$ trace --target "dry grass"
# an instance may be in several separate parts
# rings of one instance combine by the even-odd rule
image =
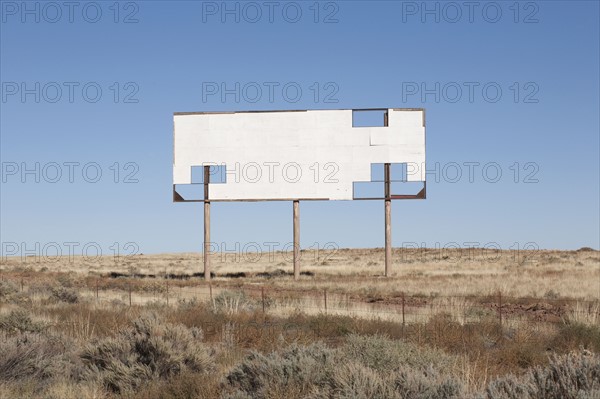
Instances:
[[[436,394],[469,398],[486,396],[504,398],[498,390],[532,386],[527,375],[544,375],[546,368],[560,368],[563,381],[589,363],[567,360],[568,367],[548,363],[552,357],[578,351],[592,357],[600,353],[600,265],[597,251],[542,251],[520,255],[519,263],[506,251],[493,262],[489,253],[456,262],[457,252],[429,250],[395,253],[395,276],[383,279],[383,253],[379,250],[341,250],[334,253],[304,253],[303,270],[314,273],[293,281],[290,262],[277,258],[251,263],[225,261],[213,253],[214,283],[209,287],[201,277],[163,279],[168,274],[197,274],[201,260],[196,254],[135,256],[116,263],[108,257],[93,265],[84,262],[35,264],[13,259],[2,261],[0,276],[0,333],[2,348],[0,398],[42,397],[47,398],[218,398],[240,391],[236,397],[260,397],[249,390],[255,380],[270,387],[268,397],[296,398],[307,392],[323,393],[324,397],[344,397],[410,395],[417,398]],[[289,355],[290,348],[312,348],[316,343],[327,353],[346,353],[347,359],[334,364],[344,366],[328,372],[325,385],[314,386],[310,378],[296,381],[278,380],[283,361],[291,371],[307,362],[318,369],[308,352],[301,360]],[[204,361],[210,353],[212,367],[180,366],[198,341]],[[402,357],[404,368],[388,375],[378,371],[381,362],[391,361],[390,356]],[[154,345],[159,349],[161,366],[143,354]],[[263,359],[269,371],[253,377],[238,370],[261,370]],[[151,312],[157,319],[133,327],[140,316]],[[439,367],[422,379],[428,363],[443,362]],[[202,330],[202,339],[193,339],[196,329]],[[248,358],[250,350],[258,354],[253,360]],[[136,370],[144,370],[141,380]],[[109,273],[124,273],[120,278]]]
[[[276,287],[313,288],[363,295],[377,294],[387,296],[397,294],[402,291],[407,293],[446,296],[491,294],[501,290],[507,296],[521,297],[526,296],[538,297],[551,296],[596,299],[600,297],[600,252],[592,250],[566,251],[543,250],[535,251],[493,251],[449,249],[394,249],[393,277],[387,279],[381,278],[383,271],[383,249],[340,249],[335,251],[302,251],[302,270],[313,275],[303,275],[300,281],[294,281],[290,276],[292,270],[291,255],[283,252],[251,254],[237,254],[217,253],[211,254],[211,264],[218,281],[238,281],[225,276],[247,275],[240,279],[246,283],[262,282],[266,279],[259,274],[277,276],[267,279],[269,284]],[[0,264],[3,271],[24,271],[71,272],[91,277],[115,272],[127,275],[166,276],[193,275],[202,276],[202,254],[183,254],[143,255],[115,258],[106,256],[92,262],[79,257],[51,259],[39,258],[6,258]],[[145,289],[152,293],[152,283],[148,281]]]
[[[476,320],[466,321],[443,312],[435,314],[435,307],[429,319],[404,325],[392,320],[336,315],[293,313],[284,316],[257,308],[251,299],[224,293],[223,300],[174,302],[170,306],[150,302],[141,306],[114,305],[109,302],[89,303],[35,302],[27,309],[11,307],[2,312],[0,327],[14,338],[5,339],[3,353],[10,354],[12,370],[16,361],[23,362],[42,357],[48,361],[20,364],[19,376],[33,375],[31,379],[16,377],[0,383],[0,397],[43,397],[70,398],[80,390],[82,397],[175,398],[218,397],[224,388],[219,381],[245,360],[249,349],[265,354],[286,349],[292,344],[309,346],[316,342],[324,342],[327,348],[345,347],[352,359],[364,358],[360,363],[331,377],[336,385],[351,393],[355,383],[364,388],[382,392],[395,377],[380,375],[380,381],[371,387],[364,378],[373,374],[391,356],[401,356],[411,379],[422,378],[412,372],[432,362],[443,363],[444,375],[451,375],[464,389],[464,396],[480,392],[495,378],[510,373],[519,374],[528,368],[547,364],[549,353],[567,353],[580,348],[596,353],[600,352],[600,328],[573,322],[531,322],[506,320],[501,327],[496,318],[484,316]],[[100,355],[89,357],[85,353],[97,353],[100,344],[118,350],[102,354],[113,361],[132,358],[131,346],[136,339],[148,343],[154,342],[153,335],[169,337],[167,325],[180,325],[184,329],[201,329],[204,336],[202,340],[214,354],[215,369],[208,375],[188,370],[141,385],[136,392],[113,393],[106,382],[114,379],[104,371],[96,378],[83,381],[65,375],[64,370],[71,369],[70,375],[83,375],[81,361],[90,357],[101,366]],[[140,315],[150,310],[162,321],[141,324],[144,334],[123,335]],[[18,346],[25,334],[38,334],[37,346]],[[169,355],[165,364],[174,365],[180,355]],[[365,341],[362,337],[389,337],[385,340]],[[129,379],[118,378],[119,384],[128,384]],[[129,368],[118,367],[126,377]],[[287,398],[300,397],[289,390]],[[180,347],[174,341],[165,348]],[[444,385],[445,377],[440,376],[440,384]],[[57,364],[61,371],[54,371]]]

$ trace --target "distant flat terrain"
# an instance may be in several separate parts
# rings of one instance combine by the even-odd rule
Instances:
[[[302,276],[298,282],[292,279],[292,254],[288,252],[261,253],[245,251],[211,254],[211,264],[215,282],[241,284],[261,283],[275,287],[317,289],[356,294],[375,293],[384,297],[401,293],[432,295],[486,295],[501,291],[506,295],[517,297],[558,297],[596,299],[600,297],[600,251],[584,248],[576,251],[543,250],[529,251],[462,249],[395,249],[393,253],[393,275],[388,278],[383,277],[384,263],[384,249],[303,250],[301,254]],[[81,273],[87,275],[136,276],[150,278],[186,278],[191,282],[202,279],[203,266],[201,253],[180,253],[155,255],[105,256],[94,259],[86,259],[80,256],[55,258],[33,257],[9,257],[1,261],[0,266],[3,272],[35,271]]]

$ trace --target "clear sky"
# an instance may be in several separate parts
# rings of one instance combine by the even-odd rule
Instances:
[[[393,245],[399,247],[417,243],[428,247],[495,243],[503,248],[537,247],[567,249],[600,246],[599,125],[599,5],[598,1],[464,2],[339,1],[335,2],[200,2],[193,1],[69,2],[1,1],[1,44],[1,237],[3,255],[48,249],[56,243],[65,253],[70,245],[78,253],[91,243],[109,255],[115,242],[122,252],[158,253],[202,250],[202,205],[172,203],[173,112],[185,111],[397,107],[424,107],[427,111],[427,201],[397,201],[393,203]],[[384,206],[381,201],[301,202],[301,246],[383,247]],[[288,202],[212,204],[212,240],[231,249],[239,244],[277,242],[282,246],[292,241],[292,204]]]

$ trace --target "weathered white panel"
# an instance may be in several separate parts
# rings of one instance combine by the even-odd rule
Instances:
[[[353,182],[370,181],[371,163],[410,163],[425,165],[425,131],[423,110],[404,110],[388,109],[388,127],[352,127],[352,110],[313,110],[305,111],[174,114],[174,149],[173,184],[191,184],[191,167],[209,164],[227,165],[227,182],[223,184],[210,184],[210,200],[312,199],[352,200]],[[424,181],[424,173],[408,175],[409,181]]]

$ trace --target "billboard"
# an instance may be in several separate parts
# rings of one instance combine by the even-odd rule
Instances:
[[[183,112],[174,114],[173,201],[247,201],[294,200],[408,199],[425,197],[425,110],[390,108],[386,109],[366,109],[221,112]],[[370,114],[364,123],[357,122],[360,116]],[[401,188],[411,186],[412,193],[406,194]],[[382,165],[389,165],[385,173]]]

